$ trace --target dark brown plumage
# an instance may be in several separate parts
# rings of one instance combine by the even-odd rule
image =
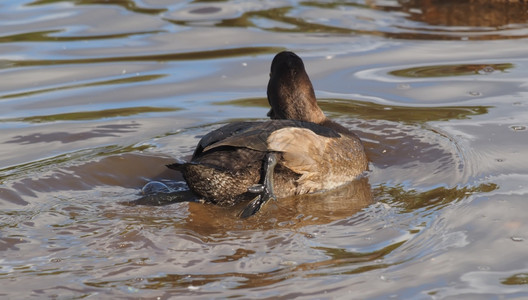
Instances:
[[[225,206],[256,198],[242,215],[248,216],[256,212],[264,202],[271,198],[280,198],[298,194],[304,194],[334,188],[356,179],[367,167],[368,162],[362,145],[358,137],[346,128],[326,118],[324,114],[317,104],[313,88],[302,61],[295,53],[285,51],[278,54],[273,59],[267,93],[271,109],[268,115],[272,120],[264,122],[239,122],[226,125],[204,136],[198,144],[190,163],[172,164],[167,167],[181,171],[191,190],[206,201]]]

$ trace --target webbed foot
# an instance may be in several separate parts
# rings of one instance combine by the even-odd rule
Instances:
[[[249,202],[249,204],[244,208],[240,214],[240,218],[247,218],[257,213],[260,209],[267,201],[271,199],[276,200],[273,189],[273,177],[274,169],[277,163],[277,157],[276,153],[271,152],[266,155],[263,168],[264,174],[263,183],[254,185],[248,188],[248,192],[257,194],[257,196]]]

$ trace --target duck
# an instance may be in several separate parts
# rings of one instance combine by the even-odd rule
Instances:
[[[275,55],[271,64],[269,81],[267,87],[267,99],[271,108],[267,115],[270,119],[266,121],[254,121],[236,122],[225,125],[203,136],[197,145],[190,161],[168,164],[168,168],[181,172],[190,190],[205,202],[223,206],[232,206],[247,200],[247,206],[241,211],[240,216],[246,218],[257,213],[266,202],[282,198],[334,189],[359,178],[368,169],[368,161],[363,144],[358,136],[347,128],[327,118],[317,102],[313,86],[301,58],[291,51],[283,51]]]

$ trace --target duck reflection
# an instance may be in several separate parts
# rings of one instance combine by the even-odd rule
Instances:
[[[142,190],[143,196],[136,200],[122,204],[131,205],[162,206],[185,202],[189,205],[187,216],[182,222],[178,222],[178,227],[183,227],[204,237],[211,236],[223,236],[234,230],[272,229],[278,227],[296,228],[308,225],[318,225],[325,224],[352,216],[374,202],[373,194],[367,177],[362,177],[339,187],[326,191],[287,197],[267,202],[254,217],[241,220],[239,216],[247,204],[243,202],[229,207],[223,207],[201,201],[190,191],[184,187],[183,181],[170,184],[154,181],[148,183]]]
[[[234,230],[265,230],[279,227],[290,228],[298,228],[309,225],[320,225],[343,219],[354,215],[375,201],[367,178],[361,178],[338,188],[317,193],[298,195],[267,202],[258,214],[249,219],[240,219],[237,215],[246,207],[244,203],[229,207],[219,207],[211,204],[189,203],[185,227],[203,236],[222,236]]]

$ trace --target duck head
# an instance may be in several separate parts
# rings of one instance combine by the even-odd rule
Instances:
[[[315,96],[314,90],[310,80],[305,70],[302,59],[293,52],[284,51],[277,54],[274,58],[271,65],[270,78],[267,89],[268,101],[271,107],[268,116],[272,119],[287,119],[312,122],[319,124],[325,121],[326,117],[318,105]]]

